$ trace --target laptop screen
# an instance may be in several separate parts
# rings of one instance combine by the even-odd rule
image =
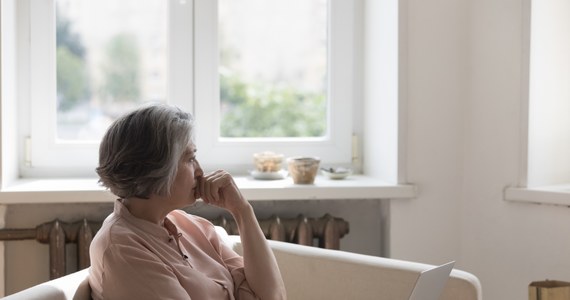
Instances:
[[[430,269],[423,271],[418,278],[410,296],[408,300],[439,300],[441,295],[448,280],[452,269],[456,261],[453,261],[442,265],[434,267]]]

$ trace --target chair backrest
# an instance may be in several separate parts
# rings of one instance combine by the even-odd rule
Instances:
[[[381,300],[408,299],[420,273],[434,266],[430,265],[335,250],[310,247],[276,241],[268,241],[277,260],[290,299],[309,299],[313,300],[326,299],[355,299],[364,300],[368,299]],[[441,296],[441,300],[482,300],[481,286],[478,278],[471,274],[454,268]],[[239,250],[242,246],[238,243],[233,247]]]
[[[3,298],[5,300],[87,300],[91,299],[91,293],[88,281],[89,270],[88,268],[53,280],[34,286],[22,291]]]
[[[289,298],[302,300],[307,299],[375,299],[406,299],[414,285],[419,274],[430,267],[429,265],[326,249],[305,246],[275,241],[268,241],[278,262],[286,287]],[[30,288],[4,298],[6,300],[84,300],[90,299],[90,290],[88,282],[89,268]],[[441,299],[446,300],[481,300],[482,296],[480,282],[475,276],[469,273],[453,269]],[[228,245],[239,253],[243,251],[239,236],[228,236],[223,228],[217,228],[217,232]]]

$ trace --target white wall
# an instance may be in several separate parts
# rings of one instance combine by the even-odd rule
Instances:
[[[364,99],[363,120],[363,151],[364,155],[363,164],[363,170],[367,175],[374,176],[390,183],[398,183],[398,133],[397,129],[399,120],[398,109],[399,86],[398,82],[400,58],[398,51],[398,31],[393,29],[398,27],[398,1],[390,0],[364,0],[363,45],[363,95]]]
[[[518,175],[519,149],[523,137],[520,133],[521,88],[522,48],[522,0],[497,1],[493,0],[471,1],[471,77],[472,91],[466,117],[467,123],[465,155],[465,185],[464,195],[462,255],[467,267],[474,271],[481,279],[487,299],[527,299],[527,286],[531,281],[549,279],[570,280],[570,239],[564,238],[570,235],[570,211],[567,207],[543,206],[528,204],[507,203],[502,200],[502,191],[504,187],[515,183]]]
[[[10,105],[3,105],[0,110],[0,128],[15,128],[17,125],[16,87],[15,89],[18,74],[16,66],[16,59],[12,59],[20,54],[16,50],[16,44],[17,38],[15,30],[9,30],[16,27],[17,22],[13,13],[17,4],[15,0],[1,0],[0,19],[2,31],[0,42],[2,60],[1,67],[0,99]],[[3,146],[1,150],[0,163],[1,167],[0,182],[1,187],[7,186],[7,182],[17,177],[18,165],[18,161],[14,159],[17,155],[16,135],[15,130],[2,130],[1,143]]]
[[[521,135],[522,55],[523,22],[522,17],[523,0],[428,0],[418,1],[408,0],[408,97],[407,172],[409,181],[419,186],[419,198],[404,202],[393,202],[391,206],[391,253],[393,257],[436,263],[457,258],[459,267],[477,275],[482,283],[484,299],[528,299],[528,283],[535,280],[556,279],[570,281],[570,215],[568,207],[512,203],[503,201],[503,188],[516,184],[519,173],[521,143],[525,139]]]
[[[394,201],[391,205],[391,247],[390,252],[393,257],[431,263],[442,263],[459,257],[461,232],[459,228],[463,166],[464,124],[463,126],[464,110],[467,100],[467,66],[468,58],[467,43],[468,13],[466,0],[443,0],[413,1],[409,0],[407,10],[407,31],[404,36],[407,40],[407,132],[405,136],[407,141],[407,167],[405,171],[409,182],[418,186],[418,198],[407,201]]]
[[[570,135],[570,24],[570,1],[562,0],[539,1],[535,0],[532,4],[531,40],[532,45],[530,50],[531,66],[529,115],[528,186],[534,186],[560,184],[570,182]]]

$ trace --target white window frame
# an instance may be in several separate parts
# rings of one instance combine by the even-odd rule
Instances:
[[[199,159],[203,167],[208,170],[223,168],[239,173],[252,168],[252,153],[270,150],[289,156],[317,156],[328,165],[350,166],[352,162],[353,111],[355,67],[354,63],[355,45],[354,40],[355,6],[354,1],[330,0],[328,97],[329,101],[327,135],[322,138],[236,139],[219,138],[219,96],[217,66],[217,1],[207,0],[169,0],[169,76],[168,101],[192,113],[196,116],[196,140],[199,150]],[[56,141],[56,129],[55,34],[55,0],[19,0],[18,19],[30,22],[18,30],[20,53],[29,53],[18,58],[18,66],[32,66],[21,70],[18,84],[18,94],[23,107],[21,117],[19,133],[23,140],[30,137],[23,147],[19,173],[21,177],[93,177],[98,155],[98,142],[75,143]]]
[[[28,59],[32,67],[28,70],[24,70],[24,79],[20,86],[22,95],[29,95],[31,104],[29,118],[25,121],[32,125],[28,133],[20,131],[22,135],[30,137],[24,151],[29,152],[25,155],[20,171],[22,177],[30,177],[95,176],[94,169],[98,162],[98,154],[99,142],[73,142],[56,140],[57,121],[56,100],[56,93],[55,34],[55,0],[20,0],[25,3],[18,11],[18,17],[24,20],[29,20],[29,39],[25,31],[20,34],[22,46],[27,48],[31,55],[21,57],[20,64],[24,65]],[[168,30],[171,36],[176,34],[176,38],[169,38],[169,68],[168,102],[180,107],[185,110],[190,111],[193,106],[193,100],[190,96],[193,92],[193,48],[192,43],[193,5],[191,1],[168,0]],[[187,28],[182,33],[178,28]]]
[[[238,172],[252,168],[252,155],[257,152],[272,151],[283,154],[287,157],[298,156],[315,156],[320,158],[322,163],[329,165],[343,165],[350,166],[352,161],[352,102],[354,98],[354,15],[355,9],[353,1],[339,0],[330,0],[329,5],[328,86],[328,129],[326,135],[322,138],[220,138],[220,112],[218,68],[217,21],[217,1],[207,0],[195,0],[196,10],[201,12],[195,18],[195,38],[196,74],[201,74],[195,77],[195,108],[197,124],[198,159],[207,169],[228,168]]]

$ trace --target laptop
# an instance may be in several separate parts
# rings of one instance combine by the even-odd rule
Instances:
[[[455,261],[451,261],[451,262],[423,271],[418,278],[410,296],[408,300],[439,300],[441,295],[448,280],[452,269],[454,268]]]

